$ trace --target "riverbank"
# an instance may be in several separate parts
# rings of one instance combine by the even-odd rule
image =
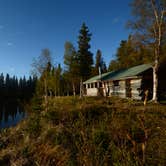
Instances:
[[[24,120],[15,127],[7,129],[1,130],[0,137],[0,165],[37,165],[45,166],[54,165],[58,166],[69,165],[83,165],[87,166],[92,165],[120,165],[124,166],[129,165],[133,166],[146,164],[154,166],[166,164],[166,111],[166,106],[159,104],[148,104],[145,108],[142,102],[116,98],[84,98],[82,99],[70,97],[61,97],[49,100],[48,108],[47,112],[42,106],[42,103],[33,105],[33,110],[30,111],[29,116],[26,120]]]

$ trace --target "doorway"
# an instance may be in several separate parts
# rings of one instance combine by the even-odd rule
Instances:
[[[125,84],[126,82],[126,97],[131,98],[132,96],[131,89],[132,91],[131,86],[131,81],[130,80],[126,80]]]

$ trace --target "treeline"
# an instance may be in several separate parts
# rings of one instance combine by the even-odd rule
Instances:
[[[95,58],[93,58],[93,54],[90,51],[91,46],[90,45],[91,35],[88,28],[84,22],[79,32],[77,49],[71,42],[67,41],[64,46],[64,70],[60,64],[54,66],[50,50],[46,48],[42,50],[41,55],[34,61],[32,65],[33,69],[33,73],[39,77],[37,84],[36,93],[40,96],[57,96],[78,95],[83,93],[82,83],[87,79],[93,76],[110,71],[126,68],[146,63],[152,63],[154,60],[154,52],[153,54],[154,49],[148,44],[144,44],[140,41],[138,39],[134,34],[129,36],[127,40],[122,40],[118,49],[114,60],[111,60],[109,67],[107,69],[106,63],[104,62],[101,50],[97,50]],[[161,53],[160,64],[164,65],[166,61],[166,44],[164,41],[162,44]]]
[[[95,63],[94,62],[93,55],[90,50],[91,46],[90,47],[91,34],[88,28],[85,23],[83,23],[79,32],[77,50],[71,42],[66,42],[64,48],[65,48],[64,57],[64,63],[65,67],[63,70],[60,64],[56,65],[53,65],[53,62],[50,50],[48,49],[43,49],[40,56],[36,59],[34,61],[32,65],[33,69],[33,73],[39,78],[37,83],[36,94],[39,96],[45,96],[46,99],[48,95],[49,96],[58,96],[75,95],[79,94],[82,95],[83,91],[83,81],[95,75],[97,75],[101,72],[102,73],[107,72],[107,68],[105,63],[103,59],[101,50],[97,50],[96,54]]]
[[[148,1],[142,0],[136,1],[138,0],[132,0],[130,5],[132,14],[132,20],[129,20],[127,24],[128,28],[132,29],[132,34],[127,41],[122,41],[119,49],[118,49],[116,58],[110,65],[110,69],[114,69],[129,67],[138,64],[150,62],[153,66],[153,96],[152,101],[156,102],[157,104],[158,96],[158,82],[159,84],[158,74],[160,73],[159,68],[160,68],[160,64],[166,62],[166,6],[166,1],[164,0],[154,0]]]
[[[27,80],[25,76],[18,79],[16,76],[11,77],[9,74],[4,75],[2,72],[0,75],[0,99],[1,101],[5,101],[12,100],[12,101],[19,100],[23,101],[24,100],[30,100],[28,99],[32,98],[34,91],[35,93],[35,88],[37,79],[36,77],[32,77],[30,76]]]
[[[155,58],[154,55],[154,47],[147,43],[146,44],[141,41],[139,41],[138,36],[135,36],[134,34],[129,36],[127,40],[122,40],[120,43],[120,45],[117,50],[115,57],[115,59],[110,62],[108,69],[109,71],[116,70],[124,68],[128,68],[134,66],[142,64],[150,63],[154,63]],[[160,55],[161,56],[160,59],[159,64],[165,63],[166,59],[166,41],[163,41],[162,43]]]
[[[166,42],[165,38],[166,34],[166,5],[165,1],[161,0],[157,3],[156,1],[148,1],[140,0],[138,3],[137,0],[133,0],[131,4],[132,15],[133,19],[126,24],[128,24],[128,28],[132,30],[132,32],[129,36],[127,40],[122,40],[113,60],[110,61],[108,69],[103,59],[101,50],[97,50],[95,59],[93,58],[93,54],[90,50],[91,46],[90,43],[92,35],[89,31],[89,29],[85,23],[83,23],[79,32],[78,39],[76,47],[69,41],[65,43],[64,60],[64,69],[62,69],[60,64],[54,66],[51,56],[50,49],[44,49],[39,57],[34,61],[33,66],[32,64],[34,73],[38,76],[37,90],[36,92],[41,96],[45,96],[46,99],[48,95],[49,96],[55,96],[83,94],[83,82],[87,79],[93,76],[109,71],[127,68],[137,65],[148,63],[152,63],[154,71],[153,76],[154,81],[153,88],[153,101],[157,101],[158,86],[159,69],[161,66],[165,66],[166,62]]]

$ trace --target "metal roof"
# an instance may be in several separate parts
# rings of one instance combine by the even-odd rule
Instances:
[[[110,72],[102,74],[101,76],[99,75],[91,78],[84,82],[84,84],[87,83],[98,82],[100,80],[104,81],[111,80],[118,80],[130,78],[133,78],[140,75],[142,73],[151,68],[152,68],[152,65],[150,64],[142,64],[144,65],[140,65],[132,67],[127,69],[123,69]]]
[[[82,83],[86,84],[84,83],[90,83],[97,82],[102,80],[107,76],[111,74],[113,72],[106,72],[108,73],[104,73],[100,75],[95,76],[89,79]]]

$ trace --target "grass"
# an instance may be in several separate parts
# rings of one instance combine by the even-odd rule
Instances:
[[[80,99],[76,97],[58,97],[49,100],[48,111],[43,108],[40,111],[41,106],[36,110],[34,102],[28,118],[13,128],[1,130],[0,137],[0,165],[32,165],[36,166],[40,165],[47,166],[51,165],[62,166],[75,166],[79,165],[92,166],[104,166],[108,165],[119,166],[137,166],[142,165],[161,166],[166,165],[166,111],[166,105],[148,103],[146,107],[144,107],[142,102],[116,98],[107,98],[89,97]],[[144,150],[141,149],[144,144],[145,146]]]

